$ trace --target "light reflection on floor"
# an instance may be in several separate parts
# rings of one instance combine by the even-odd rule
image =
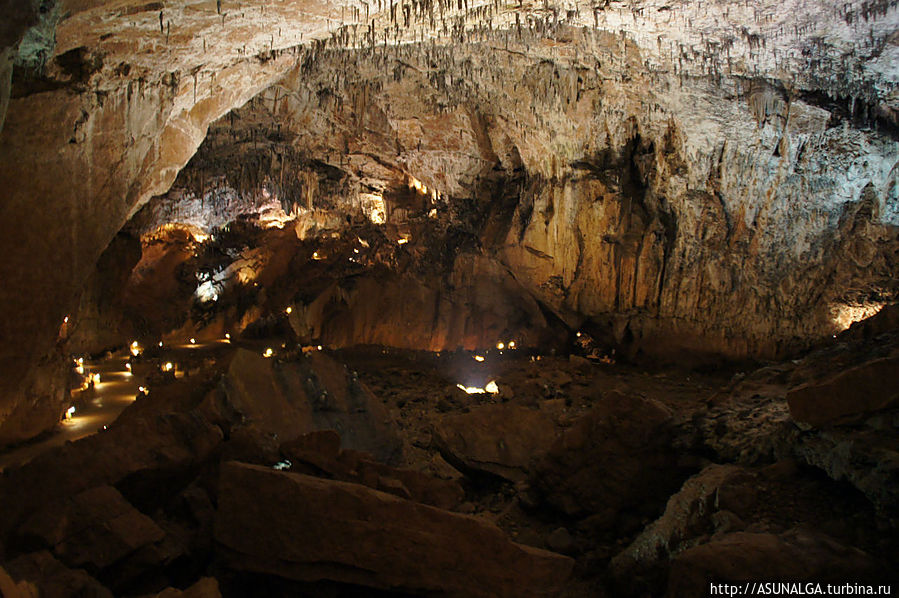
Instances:
[[[75,393],[71,400],[76,407],[76,411],[71,419],[62,421],[46,438],[27,444],[0,455],[0,471],[11,466],[24,464],[50,448],[63,445],[68,441],[74,441],[97,432],[114,421],[123,410],[135,400],[140,382],[125,367],[127,360],[124,355],[118,355],[110,359],[97,362],[85,362],[85,373],[100,373],[101,382],[95,388]]]

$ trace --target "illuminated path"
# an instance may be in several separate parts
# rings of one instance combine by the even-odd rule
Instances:
[[[0,455],[0,471],[9,467],[23,464],[51,448],[62,445],[69,441],[74,441],[94,433],[113,422],[124,409],[134,401],[138,392],[139,381],[129,373],[125,366],[127,359],[121,354],[110,359],[92,363],[85,362],[85,373],[99,373],[101,381],[94,389],[76,392],[71,401],[77,407],[72,419],[62,421],[49,435],[37,441],[20,446]]]

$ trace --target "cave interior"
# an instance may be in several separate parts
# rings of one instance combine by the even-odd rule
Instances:
[[[0,0],[0,492],[0,594],[3,598],[140,596],[210,598],[251,596],[368,597],[682,597],[782,592],[889,595],[899,567],[899,0]]]

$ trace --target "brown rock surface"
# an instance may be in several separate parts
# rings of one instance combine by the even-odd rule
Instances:
[[[850,580],[857,582],[876,580],[883,573],[875,560],[860,550],[844,546],[825,536],[796,530],[777,535],[764,533],[737,532],[716,537],[709,542],[682,552],[672,562],[666,595],[670,597],[701,595],[708,592],[710,581],[739,583],[765,581],[832,583],[842,584]]]
[[[379,588],[413,592],[436,592],[448,596],[548,596],[557,591],[568,577],[574,562],[563,556],[511,543],[497,528],[477,518],[455,514],[405,500],[355,484],[331,481],[232,462],[223,466],[215,534],[230,567],[300,580],[328,579]]]
[[[221,594],[217,580],[211,577],[207,577],[201,579],[185,590],[179,590],[175,588],[169,588],[157,594],[155,598],[221,598]]]
[[[3,567],[0,567],[0,594],[6,598],[36,598],[40,595],[34,585],[26,581],[16,583],[8,574]]]
[[[446,461],[464,471],[486,472],[513,481],[522,481],[526,479],[532,461],[540,458],[549,450],[556,438],[556,428],[551,418],[541,411],[504,403],[472,407],[468,413],[452,414],[441,419],[435,425],[433,435],[435,445]]]
[[[84,568],[94,572],[105,569],[136,552],[164,540],[165,533],[148,517],[131,506],[116,489],[110,486],[101,486],[83,492],[60,504],[54,504],[36,513],[20,526],[18,533],[26,543],[39,542],[42,546],[51,548],[57,557],[71,567]]]
[[[671,411],[657,401],[611,392],[603,396],[596,407],[579,420],[555,442],[547,454],[535,467],[532,476],[532,484],[549,504],[567,514],[575,517],[601,513],[610,523],[621,509],[640,508],[646,502],[663,501],[680,482],[684,473],[677,467],[676,458],[670,447],[672,435],[670,427]]]
[[[85,571],[80,569],[69,569],[47,551],[23,555],[5,564],[12,576],[20,580],[25,580],[34,585],[42,598],[68,598],[72,596],[82,596],[86,598],[112,598],[113,594]]]
[[[114,424],[103,432],[49,451],[19,468],[6,471],[0,481],[0,532],[8,532],[24,515],[62,497],[72,496],[96,486],[114,485],[123,490],[127,489],[152,500],[155,495],[171,490],[171,485],[178,485],[182,476],[207,458],[222,442],[222,431],[195,414],[183,413],[151,413],[141,417],[135,417],[125,425]]]
[[[899,388],[896,383],[899,378],[899,355],[885,358],[876,359],[834,374],[823,380],[814,380],[791,390],[787,393],[787,400],[792,418],[797,421],[811,426],[818,427],[854,417],[858,417],[899,404]]]
[[[389,194],[415,177],[433,194],[418,199],[458,218],[467,245],[498,264],[491,274],[529,290],[525,313],[538,302],[572,325],[591,317],[633,355],[652,354],[682,361],[685,349],[698,355],[775,356],[842,328],[896,295],[895,124],[894,12],[853,6],[842,12],[812,0],[767,7],[776,18],[760,18],[753,6],[715,0],[703,4],[650,2],[633,11],[578,2],[555,13],[550,27],[543,7],[524,4],[496,14],[489,1],[445,7],[439,20],[423,7],[399,19],[390,5],[334,5],[313,0],[208,4],[123,0],[117,3],[71,2],[45,16],[41,36],[24,31],[37,15],[18,4],[4,23],[0,98],[11,97],[0,135],[2,208],[0,312],[9,315],[0,322],[0,420],[35,410],[35,422],[0,430],[0,443],[22,440],[53,424],[62,399],[55,393],[26,393],[29,368],[42,358],[64,359],[53,351],[55,334],[100,254],[128,218],[152,196],[166,192],[203,140],[209,124],[255,97],[252,110],[265,110],[271,124],[249,139],[285,138],[292,152],[260,152],[257,160],[270,171],[241,195],[280,192],[276,201],[313,211],[330,202],[341,217],[368,197]],[[346,197],[314,198],[318,184],[269,186],[293,155],[306,156],[345,181]],[[389,210],[396,221],[415,211],[398,203]],[[457,310],[432,308],[445,322]],[[409,305],[424,305],[428,295],[422,291]],[[369,52],[376,42],[386,54]]]
[[[280,361],[264,358],[261,354],[239,349],[231,362],[225,383],[230,402],[256,427],[283,440],[288,440],[318,429],[335,429],[346,447],[368,452],[384,462],[395,462],[401,454],[402,447],[391,418],[381,402],[344,366],[321,352],[308,353],[293,361]]]
[[[455,509],[464,499],[464,491],[458,482],[438,478],[416,471],[391,467],[378,462],[368,454],[357,451],[340,449],[340,437],[332,430],[309,433],[279,446],[281,455],[292,463],[290,471],[331,477],[338,480],[356,483],[442,509]]]

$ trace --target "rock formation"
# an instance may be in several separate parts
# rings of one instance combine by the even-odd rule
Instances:
[[[768,578],[879,581],[895,576],[899,513],[899,397],[895,388],[899,337],[899,6],[896,0],[583,0],[501,2],[497,0],[164,0],[0,0],[0,579],[3,595],[233,596],[237,595],[682,596],[704,591],[710,578],[736,583]]]
[[[51,384],[33,368],[54,357],[53,341],[103,249],[132,214],[161,192],[203,206],[229,197],[235,214],[271,201],[302,211],[330,204],[338,212],[383,199],[395,221],[410,212],[396,192],[413,182],[438,213],[459,216],[483,253],[508,272],[534,300],[572,327],[588,321],[605,340],[626,348],[630,355],[765,357],[785,355],[874,311],[893,298],[896,236],[895,9],[886,2],[818,3],[805,0],[736,6],[726,2],[664,3],[501,7],[490,3],[385,4],[221,3],[197,8],[181,3],[70,6],[47,1],[39,7],[17,7],[3,33],[4,55],[15,57],[8,113],[2,129],[4,246],[4,369],[22,374],[4,377],[2,419],[39,411],[41,424],[3,430],[5,442],[28,437],[60,409],[59,377]],[[221,118],[195,160],[176,178],[202,144],[210,124]]]

